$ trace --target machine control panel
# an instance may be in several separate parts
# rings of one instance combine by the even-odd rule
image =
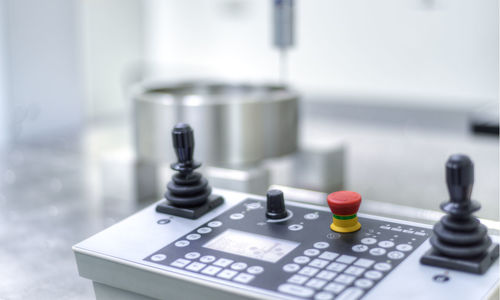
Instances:
[[[149,262],[170,267],[203,276],[207,280],[217,279],[233,283],[242,284],[300,298],[319,299],[358,299],[373,288],[389,274],[429,237],[431,229],[416,226],[409,226],[362,217],[358,217],[363,228],[351,233],[336,233],[329,228],[333,215],[327,211],[311,209],[292,205],[287,205],[288,215],[283,219],[270,219],[266,217],[266,202],[259,199],[247,198],[236,206],[197,227],[145,258]]]
[[[434,227],[405,221],[357,214],[362,200],[360,194],[352,191],[339,191],[331,193],[325,200],[330,208],[286,202],[282,190],[269,190],[266,198],[223,190],[213,190],[201,173],[193,171],[201,165],[193,159],[194,143],[193,129],[187,124],[181,123],[175,126],[171,134],[178,160],[170,166],[177,172],[168,184],[165,199],[153,205],[73,247],[81,275],[93,280],[97,298],[138,299],[152,298],[167,299],[253,299],[258,298],[275,299],[356,300],[362,298],[381,299],[389,296],[395,299],[475,299],[487,297],[490,291],[498,286],[498,238],[488,236],[486,227],[471,214],[480,208],[479,203],[470,198],[474,176],[472,162],[466,155],[452,155],[446,165],[446,176],[451,200],[440,205],[447,214]],[[450,281],[451,270],[455,270],[453,284],[446,286],[441,283]]]

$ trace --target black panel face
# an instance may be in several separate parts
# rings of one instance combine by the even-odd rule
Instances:
[[[332,214],[324,211],[300,207],[288,204],[287,209],[293,214],[287,221],[273,222],[265,218],[265,201],[253,199],[246,200],[184,236],[147,257],[146,261],[177,268],[211,278],[251,286],[301,298],[330,299],[341,294],[357,300],[370,290],[428,238],[431,230],[417,227],[359,217],[362,228],[354,233],[338,233],[331,231],[329,227],[332,221]]]

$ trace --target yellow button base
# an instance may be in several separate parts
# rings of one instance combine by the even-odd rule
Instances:
[[[333,218],[333,221],[331,225],[330,224],[330,229],[336,232],[345,233],[354,232],[360,229],[362,225],[358,222],[358,218],[357,216],[354,218],[345,220]]]

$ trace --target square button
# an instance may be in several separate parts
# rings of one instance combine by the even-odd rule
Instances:
[[[309,264],[310,266],[319,268],[323,268],[330,263],[326,260],[318,259],[313,259]]]
[[[255,277],[256,276],[245,273],[240,273],[240,274],[236,276],[233,280],[237,282],[244,283],[248,283],[255,278]]]
[[[298,284],[300,285],[306,282],[309,278],[310,277],[299,275],[292,275],[287,281],[290,283]]]
[[[342,274],[338,276],[337,276],[335,280],[337,282],[345,284],[350,284],[356,278],[353,276]]]
[[[338,272],[342,272],[347,266],[347,265],[340,263],[334,262],[330,264],[326,269],[331,271]]]
[[[327,285],[324,289],[324,290],[329,291],[336,294],[341,292],[345,287],[345,285],[337,283],[334,282]]]
[[[342,255],[335,261],[338,262],[348,264],[349,264],[355,261],[357,258],[353,256],[346,255]]]
[[[354,263],[354,265],[366,268],[370,267],[374,262],[374,260],[361,258]]]
[[[215,262],[212,264],[214,265],[222,267],[226,267],[232,263],[233,261],[233,260],[221,258],[219,259]]]
[[[214,266],[209,266],[205,268],[201,273],[209,275],[214,275],[222,269],[222,268]]]
[[[344,273],[352,275],[357,276],[361,275],[365,270],[366,269],[358,267],[352,266],[351,266],[345,270]]]
[[[234,277],[238,272],[231,270],[227,270],[227,269],[222,271],[216,276],[225,279],[230,279]]]
[[[333,272],[324,270],[325,271],[322,271],[315,277],[319,278],[324,279],[329,281],[330,280],[334,278],[338,273]]]
[[[207,265],[202,263],[196,262],[194,262],[192,263],[188,266],[187,265],[186,270],[195,271],[195,272],[199,271],[205,267]]]
[[[303,275],[310,276],[314,276],[319,270],[316,268],[309,267],[305,266],[307,267],[302,268],[298,273]]]
[[[306,286],[311,287],[317,289],[321,289],[326,283],[326,281],[324,280],[314,278],[310,280],[306,283]]]
[[[179,268],[182,268],[189,264],[192,261],[180,258],[171,263],[171,267],[172,266]]]
[[[324,251],[319,257],[319,258],[328,260],[332,260],[339,256],[339,254],[334,252],[326,251]]]

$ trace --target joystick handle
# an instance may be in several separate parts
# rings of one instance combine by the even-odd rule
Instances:
[[[461,154],[455,154],[450,156],[446,163],[445,170],[446,168],[446,180],[450,198],[449,201],[441,204],[441,209],[456,218],[467,218],[474,212],[480,209],[480,205],[477,201],[471,200],[471,196],[474,180],[474,164],[468,156]]]
[[[448,160],[446,164],[446,180],[450,198],[450,201],[459,204],[465,205],[469,203],[471,196],[474,180],[474,168],[473,163],[469,157],[461,154],[453,154]]]
[[[172,131],[172,137],[173,145],[178,161],[178,162],[171,165],[172,169],[176,170],[182,173],[189,173],[200,166],[201,164],[193,160],[194,146],[195,146],[194,139],[194,134],[192,128],[187,124],[183,123],[179,123],[175,125]]]

